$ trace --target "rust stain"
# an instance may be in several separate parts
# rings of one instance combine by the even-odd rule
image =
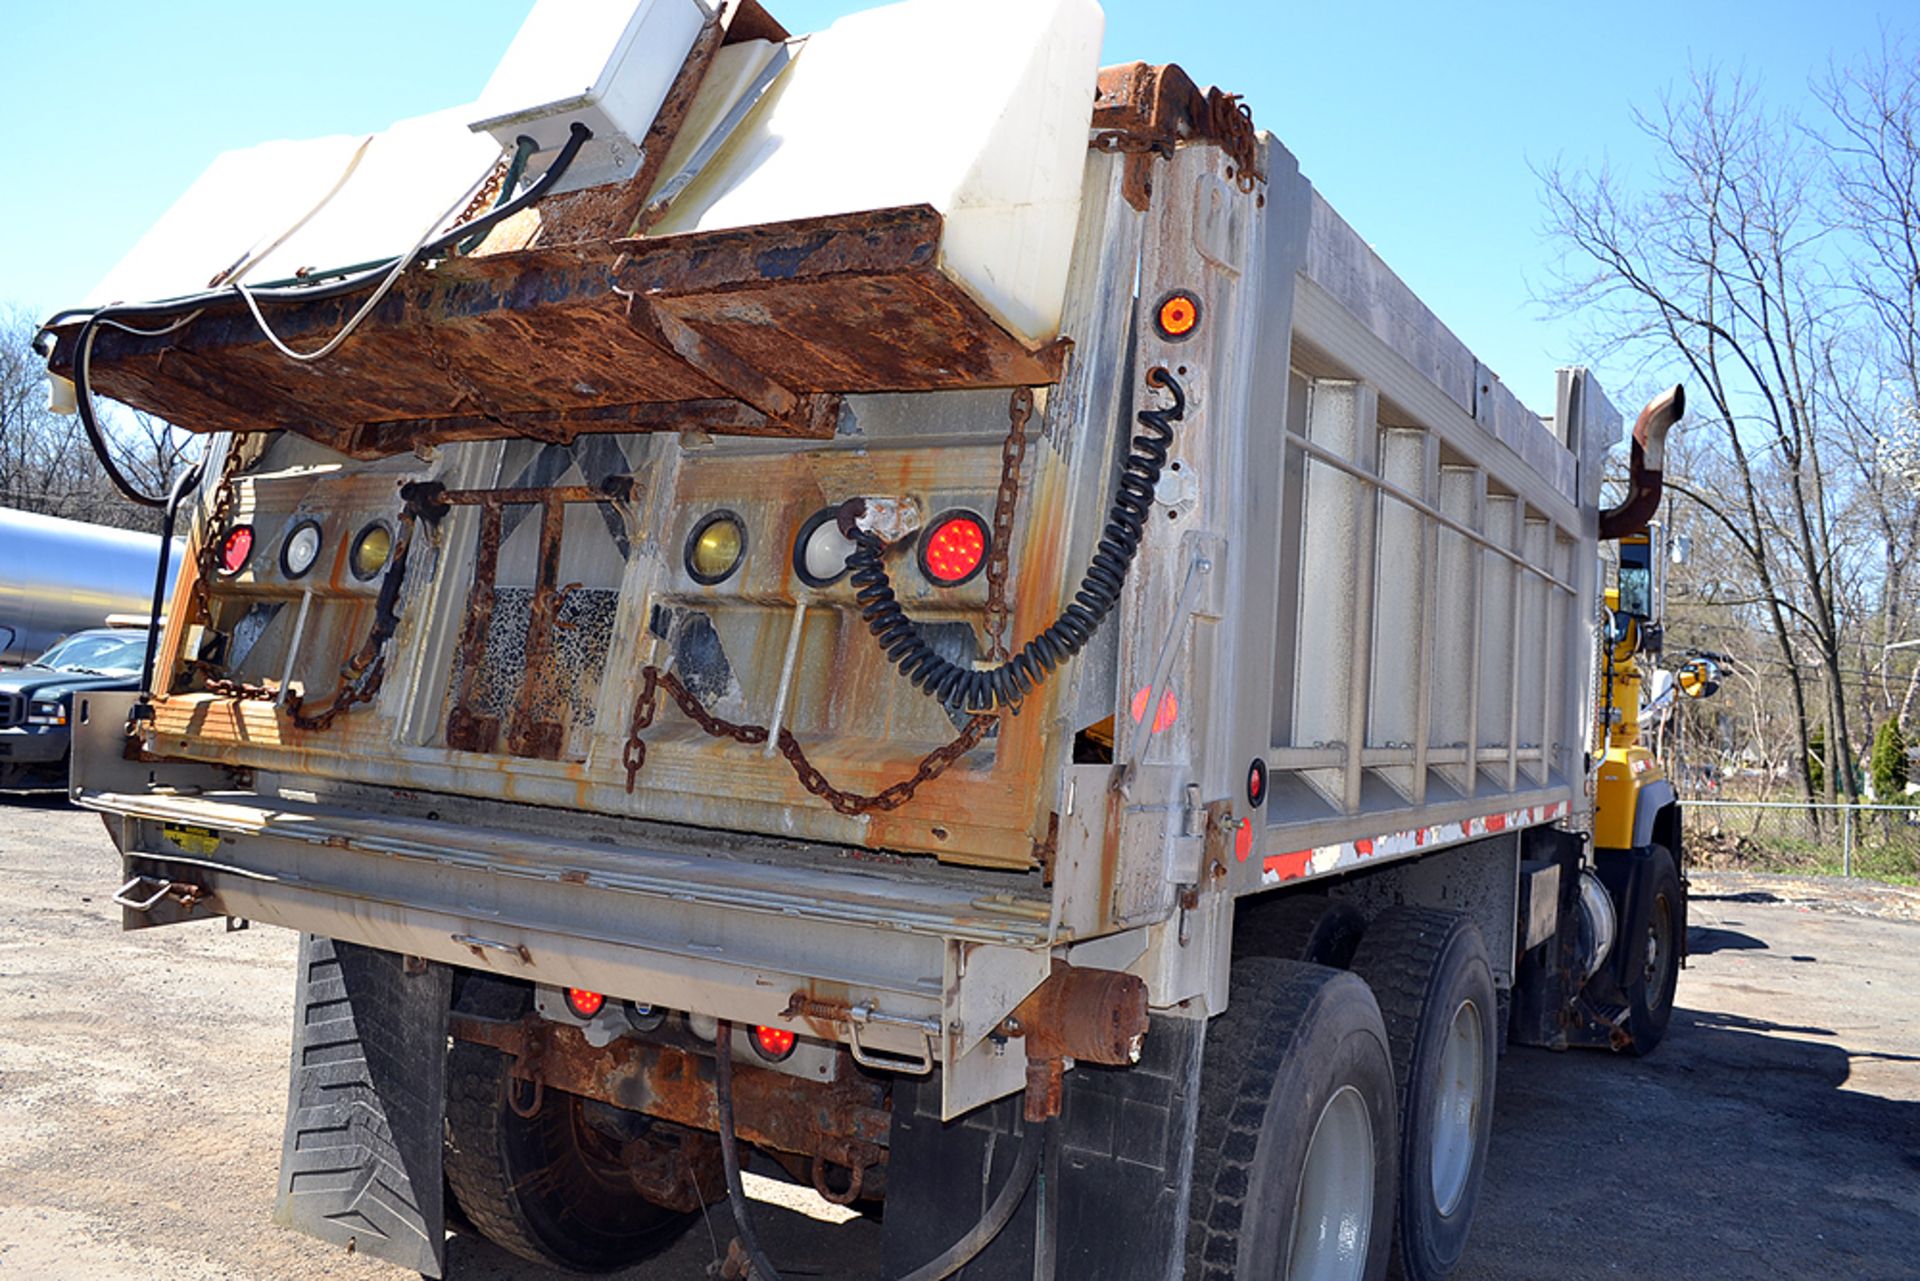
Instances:
[[[450,1029],[455,1038],[492,1047],[516,1059],[514,1075],[549,1088],[626,1108],[701,1131],[717,1130],[716,1072],[711,1057],[688,1048],[624,1036],[596,1049],[577,1028],[530,1017],[525,1021],[503,1023],[455,1015]],[[850,1071],[834,1082],[816,1081],[744,1063],[734,1064],[735,1130],[744,1141],[786,1152],[824,1156],[837,1164],[859,1168],[884,1162],[890,1124],[886,1087],[878,1081]]]
[[[1179,65],[1136,62],[1101,69],[1092,120],[1094,148],[1124,154],[1122,194],[1134,208],[1144,213],[1150,206],[1152,161],[1156,156],[1170,158],[1178,145],[1204,142],[1221,147],[1232,161],[1229,173],[1241,190],[1250,192],[1265,178],[1258,168],[1258,138],[1249,112],[1238,96],[1212,87],[1201,91]]]
[[[689,415],[711,432],[733,429],[713,401],[746,401],[736,420],[759,434],[818,435],[828,402],[802,399],[850,393],[1047,385],[1057,380],[1066,353],[1063,341],[1033,350],[1006,331],[936,264],[944,220],[930,207],[912,206],[725,230],[629,240],[598,240],[417,265],[327,362],[313,367],[283,360],[237,301],[210,303],[190,326],[163,336],[102,329],[96,342],[93,383],[99,392],[197,431],[290,430],[362,458],[450,439],[500,438],[551,430],[675,428]],[[307,344],[335,333],[361,301],[353,297],[275,303],[272,322],[287,341]],[[53,371],[69,373],[76,325],[58,329]],[[690,408],[641,412],[640,405]]]

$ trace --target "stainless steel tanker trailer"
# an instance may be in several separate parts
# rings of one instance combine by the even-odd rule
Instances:
[[[1672,795],[1643,760],[1596,807],[1599,728],[1627,759],[1631,726],[1595,678],[1603,639],[1631,666],[1647,592],[1605,610],[1599,539],[1639,535],[1676,399],[1641,416],[1628,501],[1601,512],[1601,464],[1621,421],[1584,370],[1560,374],[1550,420],[1532,415],[1371,251],[1237,101],[1169,66],[1098,67],[1102,15],[1090,1],[898,4],[796,39],[760,6],[652,2],[598,23],[540,4],[480,103],[373,137],[222,158],[90,305],[48,322],[51,373],[211,436],[206,472],[184,501],[192,534],[149,690],[88,700],[74,798],[103,815],[124,859],[126,928],[239,919],[303,932],[279,1216],[326,1241],[439,1275],[450,1221],[532,1259],[588,1270],[638,1263],[729,1200],[733,1275],[780,1275],[758,1244],[739,1172],[748,1160],[883,1215],[888,1277],[1365,1277],[1444,1277],[1460,1259],[1482,1176],[1499,1049],[1509,1041],[1649,1050],[1666,1026],[1684,926]],[[467,157],[466,191],[427,179]]]
[[[155,535],[0,507],[0,665],[29,661],[66,636],[81,629],[106,626],[117,615],[144,622],[150,607],[161,541]],[[176,565],[180,546],[173,549]]]

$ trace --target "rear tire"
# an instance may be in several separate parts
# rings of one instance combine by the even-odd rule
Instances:
[[[1327,968],[1265,957],[1245,957],[1231,965],[1231,1007],[1208,1027],[1203,1057],[1185,1274],[1194,1281],[1379,1281],[1387,1268],[1393,1215],[1398,1136],[1391,1060],[1378,1006],[1362,980]]]
[[[508,1090],[525,1087],[510,1078],[511,1058],[488,1047],[456,1040],[449,1050],[446,1112],[445,1176],[459,1212],[472,1227],[495,1244],[529,1261],[581,1272],[612,1271],[638,1263],[666,1249],[698,1217],[659,1207],[638,1194],[619,1160],[618,1145],[588,1122],[585,1099],[549,1088],[531,1117],[520,1117],[508,1103]],[[471,975],[456,991],[455,1007],[462,1012],[496,1020],[517,1017],[529,1007],[531,993],[523,986]]]
[[[1371,923],[1353,962],[1354,972],[1369,983],[1380,1006],[1388,1034],[1399,1097],[1400,1187],[1393,1246],[1393,1274],[1411,1281],[1443,1281],[1460,1262],[1472,1222],[1490,1138],[1498,1025],[1494,983],[1482,935],[1470,919],[1457,913],[1413,907],[1388,908]]]
[[[1681,885],[1672,855],[1661,845],[1650,846],[1648,907],[1647,920],[1628,944],[1626,994],[1629,1005],[1627,1027],[1632,1039],[1625,1051],[1639,1057],[1650,1054],[1664,1038],[1672,1018],[1683,939],[1684,905]]]

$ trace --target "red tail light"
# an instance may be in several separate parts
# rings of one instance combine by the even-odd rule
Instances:
[[[589,990],[569,987],[565,991],[565,997],[568,1005],[574,1014],[583,1019],[591,1019],[602,1009],[605,1003],[604,995]]]
[[[237,573],[246,563],[250,556],[254,540],[253,528],[249,525],[239,525],[230,529],[220,544],[219,556],[221,568],[227,573]]]
[[[987,528],[979,517],[967,511],[945,515],[931,525],[921,544],[920,566],[927,578],[937,586],[950,587],[961,585],[976,575],[985,563],[988,544]]]
[[[755,1026],[753,1033],[753,1040],[756,1049],[762,1057],[771,1062],[780,1062],[792,1054],[796,1045],[796,1036],[794,1032],[785,1029],[769,1026]]]

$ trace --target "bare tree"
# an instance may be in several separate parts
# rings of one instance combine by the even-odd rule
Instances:
[[[1636,117],[1659,158],[1645,192],[1626,192],[1609,172],[1542,172],[1552,234],[1568,248],[1573,263],[1551,300],[1563,309],[1584,311],[1613,349],[1645,363],[1680,364],[1694,388],[1695,423],[1706,426],[1723,452],[1733,484],[1722,494],[1677,486],[1720,524],[1744,553],[1755,580],[1754,602],[1765,612],[1792,688],[1805,792],[1812,795],[1811,730],[1815,716],[1795,641],[1810,641],[1828,740],[1843,747],[1850,742],[1836,583],[1833,486],[1824,418],[1839,309],[1823,268],[1825,225],[1816,192],[1822,169],[1797,121],[1766,110],[1746,82],[1707,71],[1694,76],[1683,97],[1663,99],[1657,114]],[[1824,777],[1853,797],[1856,783],[1849,769],[1828,769]]]
[[[129,502],[115,490],[97,461],[78,418],[49,411],[45,365],[30,345],[37,324],[25,310],[0,308],[0,506],[131,528],[158,530],[159,513]],[[101,421],[120,471],[149,492],[164,492],[181,466],[198,453],[199,440],[149,415],[102,403]]]
[[[1910,649],[1902,659],[1908,671],[1896,704],[1892,645],[1920,635],[1914,626],[1915,558],[1920,552],[1920,77],[1911,43],[1884,38],[1879,48],[1852,66],[1832,68],[1815,90],[1832,120],[1830,162],[1836,225],[1847,232],[1854,251],[1848,255],[1844,280],[1858,305],[1857,341],[1867,354],[1865,379],[1841,405],[1858,446],[1852,459],[1886,550],[1876,668],[1884,709],[1905,730],[1920,692],[1920,659]]]

